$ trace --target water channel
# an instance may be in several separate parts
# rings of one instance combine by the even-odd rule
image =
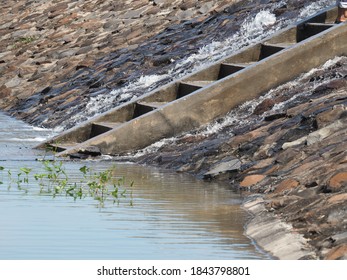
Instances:
[[[53,131],[37,129],[0,113],[0,165],[2,170],[0,174],[0,218],[0,259],[62,259],[212,259],[263,259],[269,257],[256,248],[250,239],[243,235],[243,228],[248,215],[240,208],[241,197],[233,192],[226,186],[199,181],[189,176],[133,164],[116,164],[117,176],[124,176],[128,180],[135,181],[132,190],[132,206],[128,196],[117,203],[106,202],[102,208],[99,202],[90,197],[75,200],[65,195],[54,196],[40,193],[38,184],[32,177],[25,185],[25,190],[16,186],[7,174],[11,172],[13,179],[20,172],[20,168],[30,168],[39,173],[43,163],[37,160],[45,156],[42,151],[31,149],[44,139],[52,135]],[[86,165],[97,170],[106,170],[115,162],[99,161],[76,162],[66,161],[63,165],[72,180],[77,180],[82,176],[79,170],[82,166]]]

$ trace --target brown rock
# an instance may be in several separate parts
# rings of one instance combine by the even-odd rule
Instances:
[[[324,259],[327,260],[346,260],[347,258],[347,244],[345,244],[335,247],[329,251],[326,255]]]
[[[179,8],[182,10],[186,10],[191,8],[195,6],[195,1],[186,1],[180,5]]]
[[[341,193],[343,194],[338,194],[330,197],[327,201],[329,204],[336,204],[341,203],[347,201],[347,193]]]
[[[297,180],[288,178],[290,179],[288,179],[283,180],[281,183],[280,182],[277,186],[274,192],[275,193],[279,193],[284,192],[284,191],[293,189],[299,186],[299,182]]]
[[[275,105],[275,103],[273,99],[266,99],[255,107],[253,114],[260,115],[269,110]]]
[[[154,6],[152,7],[145,12],[145,14],[150,15],[154,15],[160,13],[161,11],[160,7],[156,6]]]
[[[261,160],[255,165],[248,169],[248,171],[259,169],[261,169],[269,166],[273,164],[274,163],[274,159],[272,158],[266,158],[268,159]]]
[[[252,175],[246,176],[240,184],[240,186],[244,187],[248,187],[256,184],[260,182],[267,176],[259,174],[258,174],[256,175]]]
[[[272,199],[267,206],[273,209],[278,209],[286,206],[293,202],[297,201],[300,198],[296,196],[284,196],[284,197]]]
[[[0,88],[0,98],[4,98],[9,96],[11,93],[11,89],[8,88],[4,85],[3,84]]]
[[[266,175],[269,175],[273,173],[276,173],[279,169],[280,171],[280,165],[276,164],[274,165],[263,173]]]
[[[268,126],[261,126],[260,128],[253,130],[247,133],[238,135],[232,138],[231,139],[230,144],[233,146],[235,146],[249,142],[251,142],[258,138],[266,136],[269,134],[268,130]]]
[[[319,129],[324,127],[340,118],[340,117],[346,110],[343,105],[339,105],[341,106],[336,106],[332,109],[321,113],[316,116],[316,119],[317,125]]]
[[[342,188],[347,186],[347,172],[336,173],[333,177],[331,177],[328,183],[327,190],[333,192],[337,192],[341,190]]]

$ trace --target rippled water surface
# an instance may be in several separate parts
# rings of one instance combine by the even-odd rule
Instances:
[[[0,114],[0,166],[4,168],[0,173],[0,179],[3,183],[0,187],[0,259],[251,259],[268,258],[263,253],[257,250],[249,239],[243,235],[243,228],[247,216],[239,207],[241,198],[225,186],[204,183],[191,177],[130,164],[116,164],[117,176],[124,176],[130,181],[134,181],[132,207],[129,196],[114,205],[110,200],[102,208],[97,201],[91,198],[79,199],[75,201],[72,197],[46,195],[40,194],[38,184],[33,178],[29,178],[29,183],[22,183],[23,189],[18,189],[15,180],[22,167],[33,168],[32,172],[42,172],[42,162],[34,160],[44,156],[42,152],[35,151],[31,148],[53,133],[50,131],[38,130]],[[79,169],[83,164],[96,170],[105,170],[115,163],[103,161],[89,161],[87,162],[64,162],[64,167],[70,179],[77,181],[81,179],[82,175]],[[10,180],[8,171],[12,172]]]

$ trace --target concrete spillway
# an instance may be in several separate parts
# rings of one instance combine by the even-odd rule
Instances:
[[[238,52],[215,63],[200,71],[170,83],[139,98],[124,104],[87,121],[41,144],[38,148],[53,147],[58,152],[58,156],[65,156],[77,153],[83,153],[91,147],[96,147],[103,154],[119,154],[143,148],[161,139],[174,136],[206,124],[226,114],[233,108],[247,101],[255,98],[274,87],[292,79],[300,74],[320,65],[333,57],[347,54],[347,24],[334,24],[338,10],[334,7],[326,9],[315,15],[287,28],[256,44],[243,49]]]

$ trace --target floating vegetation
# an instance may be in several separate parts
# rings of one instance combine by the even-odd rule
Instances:
[[[34,174],[34,168],[21,167],[17,170],[10,170],[0,165],[0,186],[4,185],[4,181],[8,182],[7,190],[10,190],[15,184],[17,189],[26,193],[33,190],[33,185],[37,185],[39,188],[38,190],[40,195],[51,195],[52,197],[61,196],[71,197],[75,200],[91,197],[99,202],[98,207],[104,207],[107,201],[118,204],[123,200],[127,200],[130,206],[133,206],[133,197],[132,190],[133,182],[127,183],[124,177],[117,177],[115,171],[115,166],[103,171],[95,171],[91,168],[85,165],[79,168],[80,175],[78,179],[74,178],[70,178],[62,161],[41,159],[41,168],[37,169]],[[4,180],[4,176],[7,176],[7,180]]]

